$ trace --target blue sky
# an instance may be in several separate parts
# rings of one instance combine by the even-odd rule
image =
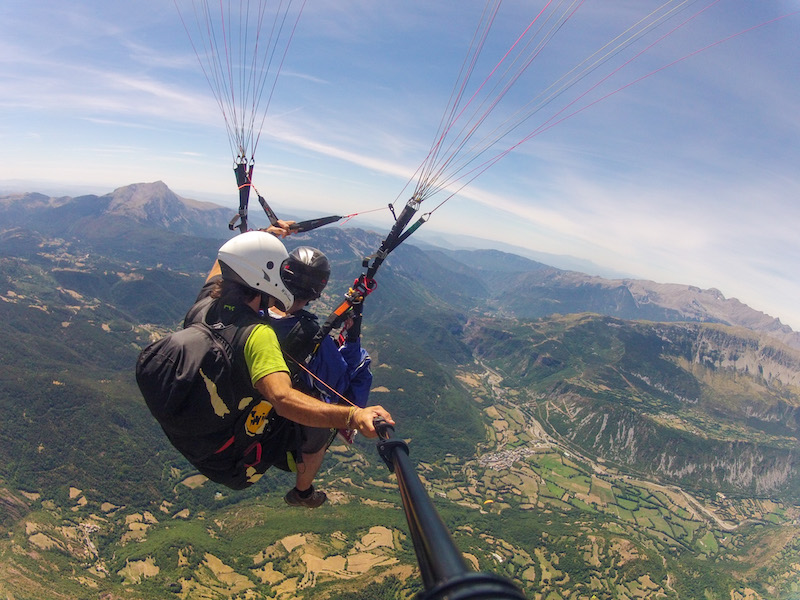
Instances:
[[[797,0],[702,0],[629,48],[497,141],[496,151],[506,150],[554,115],[554,125],[529,139],[438,208],[421,233],[451,232],[589,260],[606,269],[645,279],[717,289],[800,330],[800,96],[799,7]],[[0,6],[0,191],[19,190],[66,194],[105,193],[125,184],[162,180],[180,195],[233,207],[236,203],[233,158],[222,118],[173,3],[167,0],[130,2],[5,0]],[[256,154],[255,185],[279,213],[296,208],[323,214],[350,214],[404,201],[414,189],[413,175],[427,155],[484,4],[476,1],[402,2],[308,0],[279,77]],[[647,0],[585,1],[487,116],[490,123],[513,114],[546,86],[660,3]],[[486,76],[546,1],[504,2],[476,67],[473,84]],[[708,9],[651,48],[647,46],[706,5]],[[369,224],[391,226],[388,210],[369,215]],[[424,213],[449,196],[445,190],[422,203]],[[773,21],[719,44],[733,34]]]

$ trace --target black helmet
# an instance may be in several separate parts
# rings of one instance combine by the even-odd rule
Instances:
[[[312,300],[319,298],[327,284],[331,271],[330,264],[326,256],[318,249],[306,246],[301,246],[292,251],[281,265],[281,278],[285,286],[296,298]]]

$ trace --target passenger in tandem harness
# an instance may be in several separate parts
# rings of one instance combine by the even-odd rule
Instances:
[[[292,375],[293,387],[327,402],[343,403],[365,408],[368,402],[372,379],[370,368],[371,359],[361,345],[360,325],[361,319],[361,303],[349,312],[340,335],[335,339],[329,335],[319,336],[320,326],[317,316],[305,309],[307,305],[320,297],[327,284],[331,271],[330,264],[325,254],[316,248],[301,246],[292,251],[283,265],[281,275],[287,287],[294,295],[294,302],[285,312],[273,306],[269,310],[270,322],[277,335]],[[339,429],[340,434],[348,443],[352,443],[355,429]]]
[[[149,407],[170,440],[197,469],[211,480],[240,490],[256,482],[270,466],[296,473],[296,485],[284,498],[291,505],[318,507],[326,500],[325,493],[314,489],[313,482],[335,429],[351,429],[371,438],[376,436],[373,421],[380,416],[393,424],[390,414],[380,406],[364,407],[323,402],[292,387],[290,375],[275,333],[266,315],[270,307],[291,308],[296,299],[281,275],[290,256],[279,239],[267,232],[249,231],[230,240],[219,249],[218,260],[194,306],[188,311],[183,329],[157,341],[142,352],[137,365],[137,382]]]

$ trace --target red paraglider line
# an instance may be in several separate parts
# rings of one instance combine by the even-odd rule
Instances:
[[[381,211],[390,209],[387,207],[379,207],[381,208],[370,209],[349,214],[343,216],[344,221],[341,223],[344,224],[348,222],[348,221],[357,216],[369,213]]]
[[[344,224],[353,218],[364,214],[386,210],[390,209],[387,207],[381,207],[379,208],[369,209],[348,214],[341,217],[343,219],[342,224]],[[238,186],[239,190],[249,187],[255,191],[257,195],[260,195],[255,185],[251,182],[247,182],[243,184]]]
[[[712,3],[660,38],[590,88],[529,134],[502,152],[472,169],[462,177],[455,179],[451,184],[462,180],[468,175],[474,174],[456,190],[439,203],[430,213],[435,211],[457,194],[467,185],[493,165],[525,142],[610,97],[658,73],[707,50],[717,46],[757,29],[789,17],[800,14],[800,11],[794,11],[752,26],[723,38],[687,54],[635,79],[555,121],[553,119],[573,105],[590,92],[644,52],[721,0],[716,0]]]
[[[498,69],[554,0],[549,0],[546,4],[528,25],[498,62],[454,118],[450,120],[449,125],[445,127],[429,155],[430,161],[429,167],[425,170],[426,176],[422,177],[421,181],[428,181],[433,168],[434,158],[438,155],[442,142],[455,124],[459,120],[470,105]],[[493,22],[496,15],[497,9],[495,9],[479,45],[476,50],[469,68],[467,77],[465,77],[457,98],[460,98],[473,70],[478,55],[479,55],[485,41],[485,37]],[[438,170],[439,174],[458,152],[458,147]],[[480,124],[484,119],[480,119],[472,128],[461,147]],[[454,103],[453,110],[457,108],[459,100]]]
[[[459,151],[463,149],[474,134],[496,106],[497,106],[514,83],[521,77],[524,72],[541,52],[544,48],[547,42],[544,42],[535,53],[527,58],[523,66],[502,89],[501,93],[497,95],[480,117],[464,136],[460,143],[451,146],[454,150],[437,171],[437,175],[433,179],[440,177],[454,160]],[[467,104],[471,103],[475,96],[480,90],[523,37],[530,29],[534,22],[540,18],[542,12],[540,12],[501,60]],[[577,11],[583,3],[582,0],[557,26],[556,31],[562,27]],[[456,169],[456,173],[461,169]]]

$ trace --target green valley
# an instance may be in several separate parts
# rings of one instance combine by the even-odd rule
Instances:
[[[490,311],[499,284],[482,270],[409,246],[391,257],[365,307],[364,342],[373,359],[372,401],[388,408],[398,421],[397,435],[408,441],[413,463],[469,565],[511,578],[533,600],[617,599],[790,600],[800,595],[800,352],[766,333],[720,323],[689,321],[654,322],[592,312],[535,316],[515,313],[511,304]],[[7,328],[0,356],[0,596],[17,599],[312,599],[409,599],[421,590],[420,576],[396,482],[379,457],[373,441],[334,442],[318,482],[331,501],[315,511],[292,509],[281,500],[291,478],[272,471],[244,493],[207,482],[172,448],[140,399],[132,368],[142,346],[178,326],[213,259],[218,241],[187,236],[178,251],[174,233],[151,228],[145,245],[131,245],[140,225],[118,221],[104,229],[83,220],[75,235],[0,226],[0,317]],[[333,260],[335,278],[314,310],[326,315],[358,272],[359,256],[372,250],[378,236],[358,230],[331,229],[289,241],[320,246]]]

